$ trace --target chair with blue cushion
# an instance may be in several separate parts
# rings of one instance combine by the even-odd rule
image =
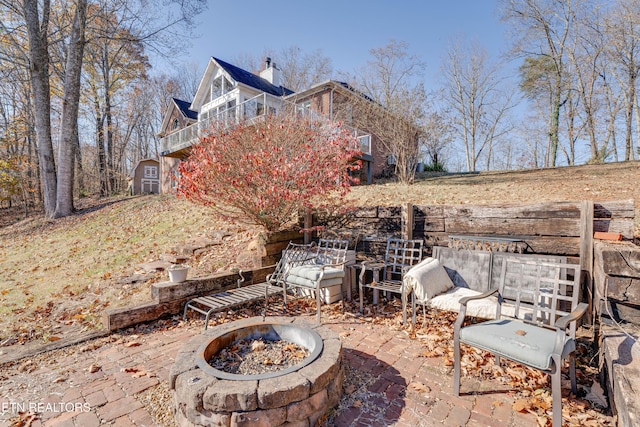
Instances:
[[[576,322],[586,311],[587,304],[578,302],[580,290],[580,265],[551,262],[533,262],[515,258],[505,258],[502,263],[498,289],[491,290],[482,294],[461,299],[460,311],[454,328],[454,395],[460,394],[461,357],[461,344],[485,350],[495,355],[497,364],[503,357],[551,375],[553,426],[562,426],[561,369],[564,360],[568,358],[572,392],[576,393],[577,389],[574,359]],[[495,320],[472,324],[465,324],[467,302],[495,294],[498,298]]]
[[[300,265],[292,266],[285,277],[284,300],[286,306],[287,291],[296,288],[306,290],[315,293],[317,308],[317,322],[321,323],[321,315],[322,289],[337,285],[342,285],[345,275],[344,266],[346,262],[346,257],[348,245],[348,240],[337,240],[319,239],[315,254]]]

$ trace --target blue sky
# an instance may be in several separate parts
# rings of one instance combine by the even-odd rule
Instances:
[[[495,57],[505,49],[504,29],[496,10],[496,0],[391,0],[327,0],[319,1],[297,0],[244,0],[210,0],[207,12],[198,17],[199,24],[194,31],[200,36],[193,40],[192,46],[185,59],[204,67],[209,57],[214,56],[232,62],[243,53],[258,57],[267,49],[278,51],[293,45],[300,47],[304,53],[320,49],[323,55],[331,59],[334,70],[352,73],[370,59],[369,51],[374,48],[385,46],[391,38],[407,42],[411,53],[420,57],[426,64],[426,79],[435,79],[450,38],[461,34],[476,41]]]

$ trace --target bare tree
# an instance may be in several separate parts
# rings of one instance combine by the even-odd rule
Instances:
[[[78,116],[81,87],[81,73],[85,43],[85,33],[87,0],[77,0],[70,36],[66,51],[66,61],[64,79],[64,90],[60,131],[60,138],[58,158],[57,196],[54,217],[63,217],[73,214],[74,176],[75,149],[78,145]]]
[[[565,83],[566,42],[573,28],[575,15],[575,7],[581,0],[572,1],[556,0],[503,0],[503,19],[513,25],[514,43],[514,53],[534,59],[530,64],[544,64],[544,68],[539,66],[538,71],[545,71],[540,76],[548,81],[549,117],[548,129],[550,151],[548,163],[551,167],[556,165],[559,139],[560,110],[566,99],[565,93],[567,89]]]
[[[434,171],[445,171],[446,157],[445,153],[447,149],[451,144],[453,140],[453,126],[451,120],[451,116],[449,111],[430,111],[426,114],[423,127],[424,133],[421,145],[421,150],[426,156],[429,163],[429,168]]]
[[[575,142],[582,136],[576,133],[576,129],[585,135],[590,147],[590,163],[597,163],[604,162],[608,154],[607,145],[607,140],[600,138],[599,120],[602,95],[602,61],[604,49],[604,43],[599,24],[601,20],[597,9],[586,7],[581,7],[576,10],[577,17],[574,27],[574,31],[567,44],[567,49],[569,60],[569,68],[567,82],[571,85],[571,89],[567,96],[568,120],[570,122],[568,140],[570,151],[568,158],[568,164],[575,164]],[[581,120],[577,127],[572,126],[576,117],[579,105]]]
[[[487,51],[473,43],[467,44],[460,40],[451,44],[448,50],[447,59],[442,66],[442,75],[444,79],[444,92],[445,100],[452,112],[455,132],[464,145],[467,171],[476,171],[480,159],[484,157],[488,169],[492,158],[494,146],[511,128],[506,118],[507,113],[513,106],[513,92],[509,90],[504,78],[499,74],[500,66],[488,64]],[[466,51],[461,47],[467,46]]]
[[[634,160],[632,123],[635,108],[638,137],[640,141],[640,111],[638,107],[638,97],[636,91],[637,81],[640,70],[640,17],[637,12],[640,7],[640,0],[618,0],[604,19],[603,29],[606,39],[605,45],[608,58],[608,70],[616,79],[621,89],[624,112],[625,146],[624,160]],[[611,81],[608,81],[608,89],[611,89]],[[611,95],[615,95],[611,90]]]
[[[10,0],[0,0],[0,28],[6,37],[0,47],[3,57],[9,57],[29,70],[31,91],[33,96],[34,124],[38,149],[40,173],[43,189],[43,199],[46,216],[53,218],[70,214],[73,210],[73,172],[74,150],[78,143],[77,121],[79,105],[79,77],[83,64],[83,53],[85,42],[85,25],[87,0],[75,0],[67,2],[63,0],[25,0],[21,2]],[[181,24],[188,23],[193,16],[202,10],[206,0],[178,0],[162,3],[169,7],[174,6],[167,19],[159,22],[158,18],[165,10],[150,5],[148,1],[124,0],[108,2],[111,6],[130,17],[128,29],[135,28],[137,32],[129,31],[136,39],[159,51],[170,42],[175,47],[175,40],[185,40],[184,33],[167,36]],[[51,72],[53,64],[60,67],[61,84],[63,89],[60,126],[58,132],[61,136],[59,143],[59,159],[54,159],[52,136],[52,115],[51,82],[56,74]],[[54,35],[52,15],[57,26]],[[114,35],[105,33],[103,37],[110,37]],[[61,61],[54,64],[51,58]],[[73,15],[67,14],[72,9]]]
[[[276,67],[281,70],[281,85],[290,89],[295,92],[306,89],[313,85],[327,80],[331,78],[333,73],[333,69],[331,59],[323,55],[322,51],[319,49],[309,52],[303,52],[301,48],[295,45],[291,45],[278,51],[274,49],[265,49],[260,58],[246,53],[241,53],[234,59],[234,63],[240,67],[253,72],[258,73],[263,65],[265,57],[270,57],[273,61]]]
[[[369,130],[374,134],[382,152],[388,155],[394,165],[394,173],[402,183],[409,184],[413,182],[419,155],[419,141],[423,134],[423,124],[427,95],[422,82],[424,64],[420,58],[409,54],[407,42],[392,40],[385,46],[371,50],[372,60],[351,78],[353,87],[358,88],[365,96],[359,97],[357,105],[346,107],[354,109],[353,114],[348,114],[356,127]]]

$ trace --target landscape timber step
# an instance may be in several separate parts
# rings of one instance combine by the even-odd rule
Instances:
[[[228,290],[214,294],[190,299],[185,305],[183,319],[186,319],[187,310],[190,309],[205,315],[205,322],[204,329],[206,330],[208,326],[210,315],[215,312],[238,306],[247,303],[255,301],[281,291],[280,287],[271,286],[266,283],[259,283],[238,288]]]

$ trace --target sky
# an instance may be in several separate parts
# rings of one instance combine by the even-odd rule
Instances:
[[[496,0],[328,0],[319,1],[307,0],[210,0],[206,11],[198,17],[198,24],[194,31],[199,37],[192,39],[192,47],[186,54],[186,61],[197,63],[203,70],[210,56],[214,56],[231,63],[242,55],[261,56],[267,48],[276,52],[295,45],[305,53],[320,50],[322,55],[331,59],[334,71],[351,73],[364,66],[370,58],[370,49],[386,46],[391,39],[407,42],[410,53],[419,57],[426,64],[425,79],[437,79],[441,62],[452,37],[462,35],[477,42],[489,52],[491,56],[496,56],[506,49],[504,29],[496,10]]]

